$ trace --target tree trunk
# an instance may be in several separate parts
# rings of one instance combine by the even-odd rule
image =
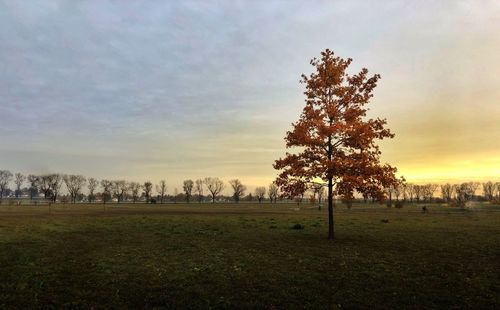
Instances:
[[[328,180],[328,216],[329,228],[328,239],[333,241],[334,237],[334,228],[333,207],[333,181],[331,177]]]

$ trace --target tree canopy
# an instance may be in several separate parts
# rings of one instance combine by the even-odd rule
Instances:
[[[367,105],[372,97],[380,75],[369,76],[366,67],[356,74],[351,75],[346,72],[353,59],[344,59],[335,55],[333,51],[326,49],[319,58],[313,58],[310,62],[315,71],[308,76],[303,74],[301,83],[305,84],[306,103],[298,121],[292,124],[292,130],[287,132],[285,138],[287,148],[297,148],[297,152],[291,153],[287,152],[284,157],[275,161],[274,168],[280,170],[276,183],[285,194],[295,196],[302,192],[306,186],[316,182],[325,182],[329,189],[329,238],[333,239],[333,196],[340,195],[351,198],[355,192],[366,194],[379,200],[384,199],[384,189],[396,183],[396,168],[389,165],[380,163],[380,150],[375,141],[395,136],[386,126],[386,119],[367,119]]]

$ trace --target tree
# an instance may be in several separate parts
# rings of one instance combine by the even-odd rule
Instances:
[[[423,186],[421,185],[413,185],[413,190],[414,196],[417,202],[421,199],[419,198],[422,197],[424,191],[423,190]]]
[[[316,199],[316,195],[317,197],[322,190],[323,190],[324,186],[322,183],[312,183],[310,186],[310,188],[313,194],[314,199]],[[318,204],[320,205],[321,203],[320,198],[318,196]]]
[[[80,175],[64,175],[63,178],[64,182],[71,197],[71,201],[76,204],[76,199],[82,188],[85,184],[86,183],[86,179],[84,176]]]
[[[44,199],[48,199],[51,198],[51,192],[50,175],[44,174],[46,175],[41,175],[39,178],[39,183],[40,189],[43,193],[44,195]]]
[[[279,190],[277,185],[274,182],[270,184],[268,189],[268,193],[270,200],[271,203],[276,203],[278,195],[279,195]]]
[[[136,202],[139,196],[139,194],[142,188],[142,185],[136,182],[130,182],[129,184],[129,188],[132,196],[133,202],[133,203],[137,203]]]
[[[323,200],[322,200],[325,193],[325,189],[323,186],[317,191],[318,199],[318,204],[320,210],[321,206]]]
[[[446,202],[450,202],[452,198],[452,197],[455,187],[448,183],[444,184],[443,184],[440,186],[442,199],[448,201]]]
[[[204,183],[207,187],[211,194],[212,198],[212,203],[215,203],[215,198],[216,200],[217,195],[219,195],[224,188],[224,185],[223,181],[218,178],[211,177],[207,177],[204,179]]]
[[[118,203],[122,202],[124,201],[129,188],[127,181],[123,180],[115,180],[113,181],[112,182],[112,190],[113,194],[116,198]]]
[[[111,199],[111,193],[113,186],[113,182],[109,180],[104,179],[102,180],[101,181],[101,186],[103,190],[103,196],[102,200],[105,205],[107,201]]]
[[[194,189],[197,194],[199,203],[201,203],[201,202],[203,198],[204,191],[203,190],[204,183],[202,179],[198,179],[195,181],[195,185]]]
[[[236,203],[238,203],[239,202],[241,197],[243,197],[246,190],[246,186],[242,184],[242,182],[238,179],[232,179],[234,180],[230,180],[229,183],[231,186],[233,190],[233,198]]]
[[[146,203],[149,203],[152,191],[152,187],[154,185],[149,181],[148,181],[143,184],[143,186],[144,194],[146,199]]]
[[[164,199],[166,195],[167,189],[166,181],[165,180],[161,180],[159,184],[156,185],[156,190],[160,198],[160,203],[164,204]]]
[[[118,204],[121,200],[121,180],[113,180],[112,183],[112,196],[114,196],[117,200]]]
[[[58,195],[63,182],[63,179],[61,174],[49,174],[48,177],[49,186],[51,193],[53,202],[56,202],[57,200]]]
[[[457,203],[461,208],[465,207],[466,203],[472,199],[474,195],[474,186],[473,182],[469,182],[467,183],[463,183],[455,187]]]
[[[95,202],[95,195],[94,193],[99,183],[97,179],[93,178],[89,178],[88,181],[88,189],[89,193],[88,198],[89,203],[92,203],[94,200]]]
[[[478,188],[480,187],[481,183],[477,182],[468,182],[469,185],[468,185],[472,193],[470,200],[472,200],[473,199]]]
[[[256,187],[255,192],[255,194],[260,204],[265,197],[266,192],[266,188],[264,187]]]
[[[194,186],[194,182],[193,181],[189,179],[190,180],[184,180],[183,183],[183,190],[185,194],[186,202],[189,203],[192,195],[192,191]]]
[[[415,185],[410,183],[406,183],[405,190],[405,194],[406,198],[408,198],[412,203],[415,193]]]
[[[45,199],[50,199],[54,202],[56,202],[63,180],[62,176],[59,174],[47,174],[39,176],[39,181],[38,183],[40,187],[40,189],[43,193]]]
[[[399,183],[394,186],[391,187],[392,191],[392,193],[396,199],[396,201],[399,201],[399,198],[402,194],[404,186],[403,183]]]
[[[422,194],[424,198],[424,201],[432,202],[432,199],[436,190],[437,190],[438,186],[437,184],[428,184],[421,186],[421,188]]]
[[[13,175],[12,174],[10,171],[6,170],[0,170],[0,201],[2,200],[4,195],[8,188],[9,184],[12,180]]]
[[[128,182],[124,180],[120,180],[119,183],[119,197],[120,197],[119,201],[122,202],[126,200],[128,196],[129,186]]]
[[[300,151],[289,153],[275,162],[274,168],[281,171],[276,181],[282,191],[289,194],[299,188],[301,183],[310,183],[314,180],[320,179],[328,185],[328,205],[329,239],[334,239],[333,199],[336,194],[344,194],[354,192],[367,193],[381,201],[384,197],[384,189],[397,182],[395,175],[397,169],[387,164],[380,164],[380,151],[374,140],[395,137],[386,126],[386,119],[365,119],[367,110],[365,106],[369,101],[380,77],[378,74],[368,77],[368,71],[365,67],[358,74],[350,75],[346,72],[352,60],[335,57],[334,53],[328,49],[321,53],[320,59],[313,58],[310,63],[316,70],[308,76],[302,74],[302,81],[306,86],[306,105],[298,121],[293,124],[293,129],[287,133],[285,139],[287,148],[298,147]]]
[[[19,173],[16,173],[15,176],[14,182],[16,185],[15,197],[18,198],[21,192],[21,188],[23,183],[25,182],[26,178],[23,174]]]
[[[485,199],[489,201],[493,200],[495,189],[495,185],[493,182],[489,181],[482,184],[483,190],[483,194]]]
[[[35,175],[30,174],[29,176],[28,174],[28,181],[30,184],[29,193],[30,191],[30,200],[33,200],[33,198],[37,193],[38,195],[38,188],[40,180],[40,177]]]

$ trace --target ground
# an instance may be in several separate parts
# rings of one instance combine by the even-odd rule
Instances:
[[[406,206],[402,209],[390,209],[380,206],[354,206],[350,211],[340,206],[336,211],[336,241],[328,242],[326,211],[306,205],[236,204],[217,205],[192,203],[172,205],[108,205],[105,210],[103,205],[69,205],[49,206],[0,206],[0,308],[267,308],[500,308],[500,213],[496,207],[481,206],[469,211],[432,205],[427,214],[422,214],[420,206]]]

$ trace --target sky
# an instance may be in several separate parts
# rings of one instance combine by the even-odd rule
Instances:
[[[170,190],[182,187],[182,180],[213,176],[227,180],[238,177],[250,188],[268,184],[277,176],[271,164],[285,153],[284,134],[298,118],[304,105],[303,86],[299,82],[301,74],[313,72],[309,60],[328,47],[343,58],[352,57],[351,74],[364,67],[382,76],[370,105],[370,116],[386,118],[396,138],[381,142],[382,161],[390,163],[410,182],[440,182],[474,180],[500,180],[500,1],[263,1],[110,1],[36,0],[30,1],[0,0],[0,168],[23,173],[43,173],[54,172],[82,174],[88,177],[144,181],[166,179]]]

